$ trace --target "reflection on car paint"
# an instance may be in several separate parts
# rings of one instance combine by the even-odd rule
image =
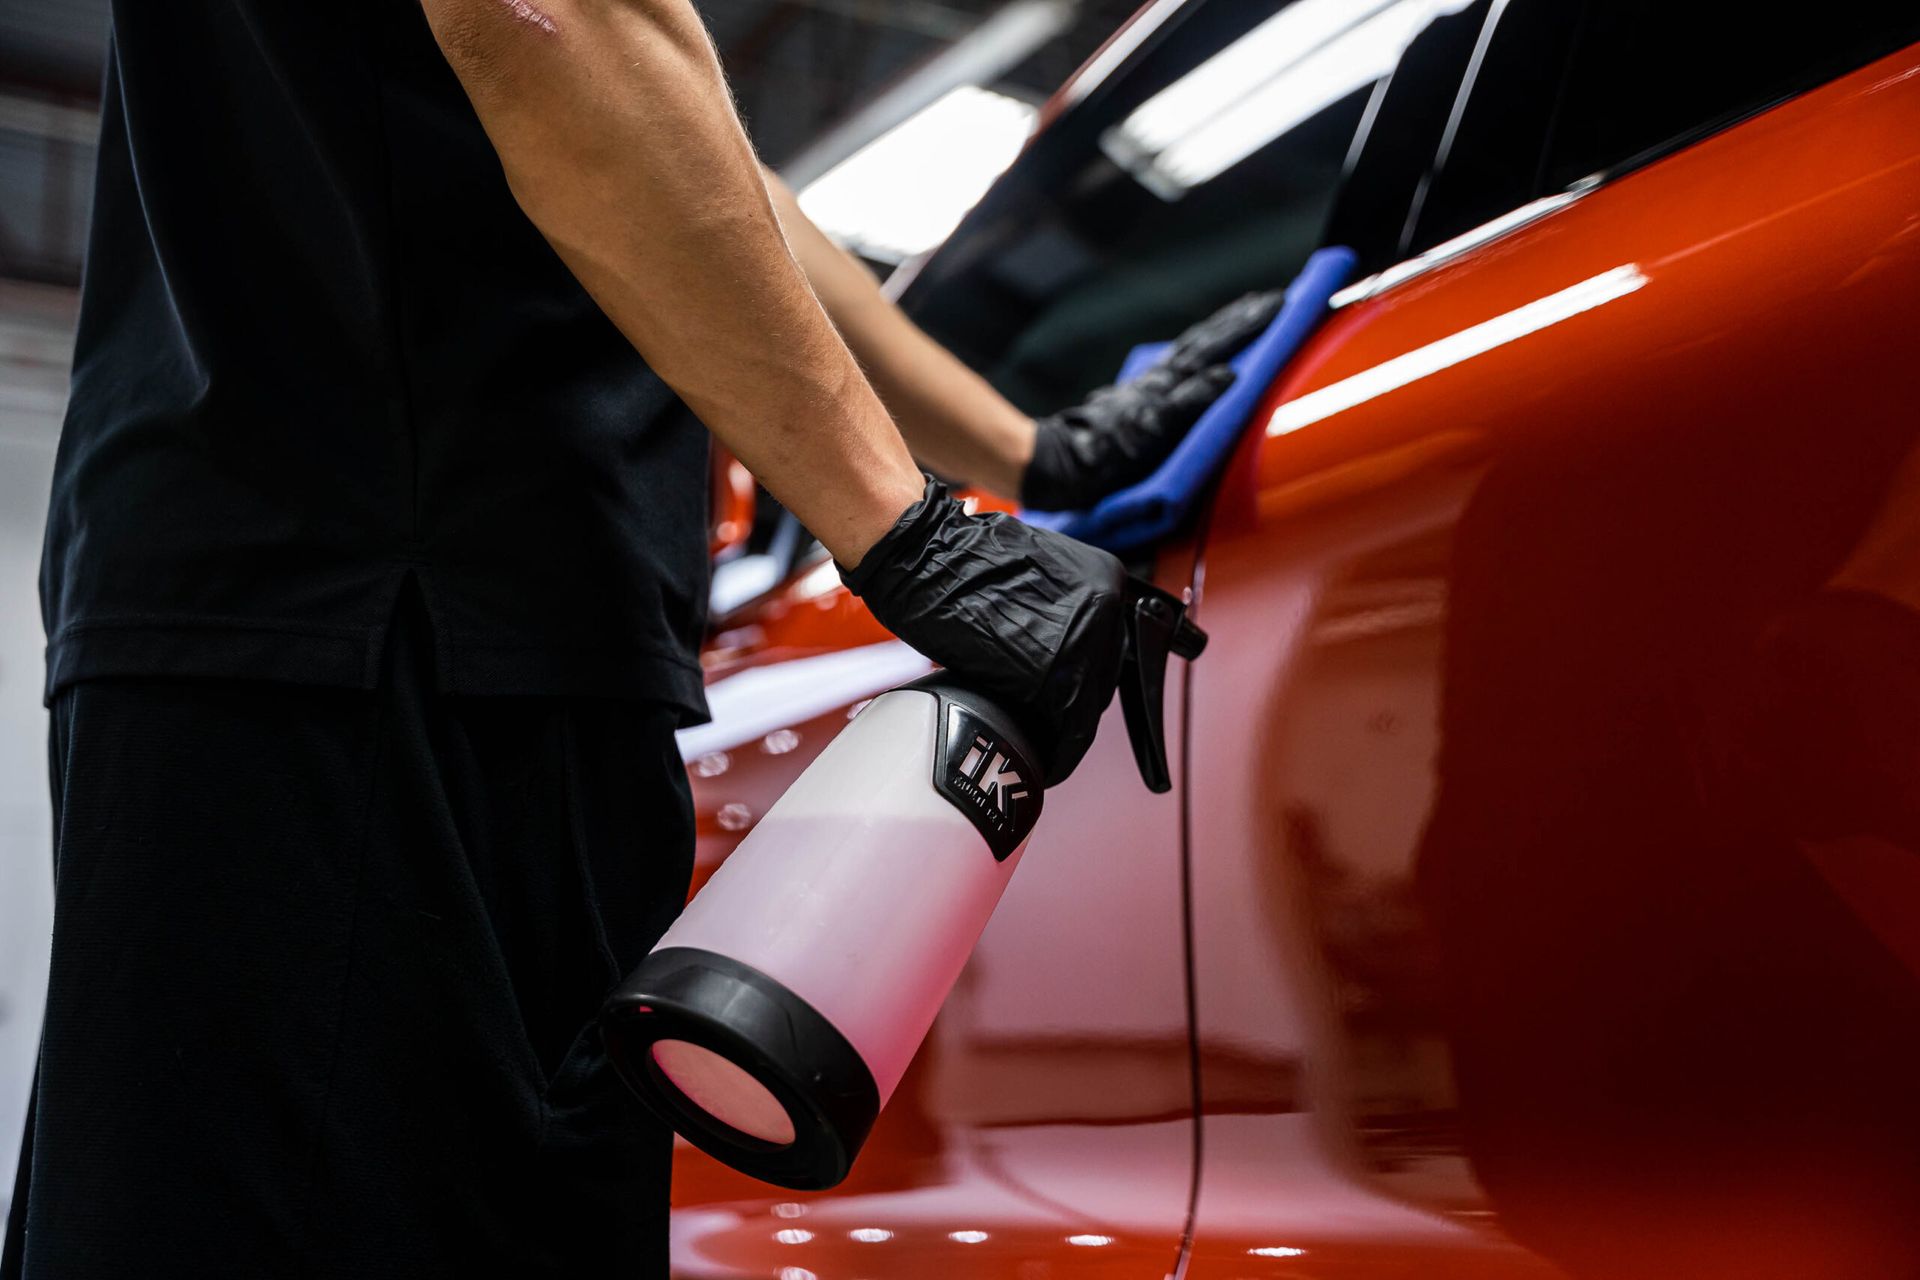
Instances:
[[[1592,280],[1635,286],[1341,403],[1279,435],[1251,432],[1222,482],[1202,535],[1162,553],[1158,581],[1192,585],[1213,643],[1169,713],[1179,792],[1141,793],[1116,726],[1058,795],[1006,903],[847,1185],[803,1198],[744,1180],[683,1148],[676,1166],[675,1273],[683,1277],[1314,1277],[1879,1277],[1920,1271],[1920,1100],[1910,1083],[1920,1044],[1920,370],[1910,351],[1920,322],[1920,53],[1884,60],[1336,313],[1271,395],[1269,413]],[[844,722],[851,695],[727,746],[727,768],[692,772],[707,871],[739,839],[717,820],[728,804],[760,813]],[[744,619],[712,672],[878,640],[838,589]],[[780,727],[799,739],[785,755],[757,749]]]
[[[1337,315],[1275,395],[1278,412],[1542,295],[1539,287],[1643,263],[1643,287],[1500,344],[1246,444],[1215,506],[1198,615],[1215,644],[1192,674],[1194,934],[1204,1142],[1190,1280],[1240,1275],[1260,1236],[1295,1231],[1310,1251],[1339,1208],[1297,1208],[1301,1191],[1344,1184],[1516,1242],[1507,1265],[1601,1278],[1909,1275],[1920,1262],[1920,1112],[1908,1079],[1920,1044],[1920,479],[1914,412],[1920,369],[1905,352],[1916,316],[1919,93],[1878,102],[1881,66],[1643,171],[1472,256]],[[1251,1045],[1300,1082],[1251,1116],[1236,1100]],[[1340,1241],[1411,1259],[1384,1221]],[[1489,1274],[1477,1255],[1418,1274]],[[1252,742],[1207,728],[1253,718]]]

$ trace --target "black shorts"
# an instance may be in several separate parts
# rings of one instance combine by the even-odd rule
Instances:
[[[4,1279],[520,1276],[665,1275],[671,1138],[614,1079],[591,1022],[603,995],[678,913],[690,877],[693,818],[669,708],[642,703],[569,699],[443,697],[429,692],[428,644],[417,619],[396,632],[384,687],[372,693],[225,681],[111,680],[73,685],[53,705],[56,907],[50,988],[36,1090],[10,1224]]]

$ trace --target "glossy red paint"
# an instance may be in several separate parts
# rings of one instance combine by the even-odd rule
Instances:
[[[702,660],[709,681],[746,668],[821,653],[885,642],[892,637],[841,584],[835,565],[824,556],[767,596],[725,618],[703,651]]]
[[[889,641],[892,637],[841,584],[837,568],[823,552],[784,584],[719,621],[715,634],[703,650],[702,661],[710,680],[753,666]],[[969,510],[1011,512],[1013,505],[992,495],[966,489],[958,495]]]
[[[751,473],[716,440],[710,447],[710,531],[709,554],[716,559],[740,548],[747,542],[754,518],[756,485]]]
[[[1919,487],[1885,488],[1915,440],[1920,281],[1920,58],[1909,50],[1608,186],[1531,226],[1338,314],[1301,355],[1233,463],[1206,540],[1198,616],[1215,643],[1191,674],[1193,930],[1204,1149],[1188,1279],[1336,1274],[1762,1277],[1901,1275],[1914,1263],[1915,1113],[1906,1079],[1920,1040],[1912,962],[1920,887],[1913,852],[1864,835],[1837,842],[1797,831],[1721,770],[1749,742],[1753,645],[1890,524],[1905,564],[1867,585],[1920,606]]]
[[[1815,665],[1828,642],[1891,699],[1905,677],[1843,588],[1920,610],[1920,359],[1920,51],[1907,50],[1586,195],[1553,215],[1337,313],[1292,365],[1234,458],[1199,537],[1161,554],[1158,581],[1192,589],[1213,643],[1169,708],[1179,789],[1166,798],[1142,790],[1117,725],[1057,792],[1002,910],[847,1184],[801,1197],[743,1179],[684,1147],[675,1168],[675,1274],[684,1277],[1416,1277],[1879,1277],[1913,1273],[1920,1117],[1909,1077],[1920,1052],[1920,870],[1897,798],[1912,719],[1809,721],[1771,680]],[[694,769],[702,867],[712,867],[847,717],[842,701]],[[805,576],[732,620],[710,658],[714,677],[881,638],[834,583]]]

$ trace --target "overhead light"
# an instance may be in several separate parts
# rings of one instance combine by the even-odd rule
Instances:
[[[1356,91],[1389,75],[1412,40],[1437,18],[1464,9],[1471,0],[1297,0],[1148,100],[1101,138],[1107,154],[1162,198],[1172,200],[1219,175],[1304,121]]]
[[[840,162],[799,193],[799,203],[810,219],[830,236],[872,260],[896,263],[939,245],[1018,154],[1033,126],[1037,108],[1016,98],[975,86],[962,86],[952,90]]]

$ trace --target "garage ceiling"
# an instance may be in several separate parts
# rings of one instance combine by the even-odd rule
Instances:
[[[763,156],[777,167],[867,100],[978,27],[1005,0],[695,0],[714,34],[744,118]],[[97,100],[108,0],[0,0],[0,276],[69,283],[77,279],[92,161],[85,114]],[[1068,28],[1005,73],[995,87],[1035,101],[1050,92],[1132,12],[1139,0],[1079,0]]]

